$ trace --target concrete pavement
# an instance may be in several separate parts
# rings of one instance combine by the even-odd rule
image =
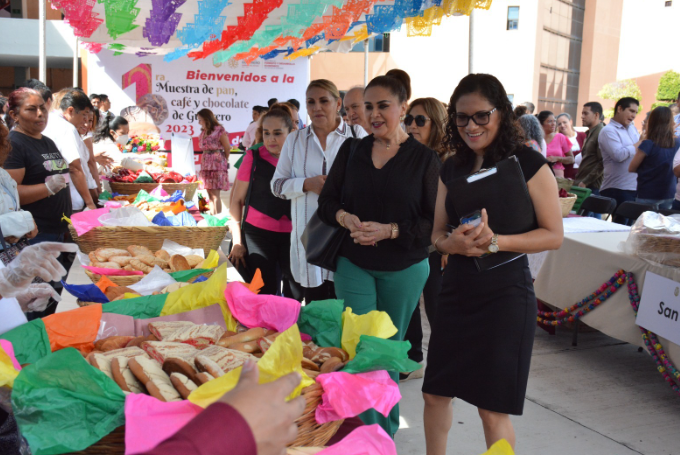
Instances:
[[[517,437],[516,453],[523,455],[630,455],[634,454],[657,455],[680,455],[680,399],[664,380],[650,356],[645,352],[638,352],[637,347],[624,343],[597,332],[579,333],[579,347],[571,347],[571,332],[564,329],[552,336],[539,329],[535,341],[524,415],[513,419]],[[402,400],[400,408],[402,424],[396,436],[397,451],[401,455],[420,455],[425,453],[422,412],[423,404],[421,393],[422,379],[401,382]],[[454,403],[454,423],[450,433],[447,455],[478,455],[486,451],[482,427],[476,408],[460,400]],[[425,336],[429,338],[429,327]]]

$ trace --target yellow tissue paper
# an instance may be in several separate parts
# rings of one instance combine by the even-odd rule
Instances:
[[[129,293],[125,292],[123,296],[123,300],[126,299],[136,298],[141,297],[141,296],[142,295],[133,293]]]
[[[209,254],[200,266],[200,268],[205,269],[209,269],[214,268],[218,266],[219,258],[219,254],[214,250],[210,250]]]
[[[10,388],[13,388],[14,379],[18,376],[19,372],[14,367],[12,363],[11,359],[7,353],[0,347],[0,387],[6,386]]]
[[[487,452],[481,455],[514,455],[515,453],[508,441],[503,438],[492,445]]]
[[[302,343],[297,323],[278,336],[270,348],[257,363],[259,371],[259,383],[262,384],[271,382],[292,372],[298,372],[302,377],[301,383],[288,398],[289,400],[298,396],[303,388],[313,385],[314,381],[304,373],[301,366],[302,358]],[[223,376],[210,381],[201,386],[190,394],[189,401],[204,408],[213,403],[237,385],[241,372],[241,366]]]
[[[392,337],[398,332],[398,330],[387,313],[382,311],[372,311],[363,315],[357,315],[352,313],[352,309],[348,307],[342,315],[342,320],[343,328],[341,340],[342,347],[349,355],[352,360],[356,354],[356,347],[360,340],[360,335],[367,335],[385,339]]]
[[[168,294],[165,304],[161,312],[160,316],[164,316],[186,312],[198,309],[212,305],[216,303],[220,304],[228,331],[236,331],[237,322],[232,315],[229,309],[224,295],[227,284],[227,262],[216,269],[212,276],[206,281],[189,285]]]

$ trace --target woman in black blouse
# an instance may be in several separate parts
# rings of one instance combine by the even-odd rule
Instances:
[[[458,397],[476,406],[482,419],[487,447],[504,438],[514,447],[515,437],[509,414],[522,415],[536,322],[536,301],[526,255],[492,269],[479,272],[473,258],[502,251],[532,253],[559,248],[564,236],[556,182],[545,157],[525,145],[503,86],[493,75],[471,74],[462,79],[452,96],[449,104],[446,143],[456,154],[444,164],[439,185],[432,242],[439,252],[450,255],[444,275],[429,347],[427,368],[423,388],[425,403],[424,423],[428,455],[445,455],[448,432],[452,422],[452,398]],[[448,191],[450,182],[489,167],[515,154],[521,167],[535,211],[534,229],[519,235],[497,235],[490,229],[485,208],[481,206],[482,218],[477,228],[459,221],[467,213],[456,213],[452,201],[459,196]],[[458,226],[451,233],[448,225]]]
[[[368,119],[373,134],[363,139],[349,139],[342,146],[320,195],[318,212],[321,219],[329,225],[339,225],[350,231],[341,248],[334,280],[337,296],[356,314],[364,314],[374,310],[386,311],[399,331],[392,339],[403,340],[409,321],[429,273],[428,255],[437,189],[437,178],[441,163],[436,153],[406,134],[400,125],[400,118],[406,113],[408,86],[404,81],[392,76],[381,76],[372,80],[365,90],[364,100]],[[399,406],[395,406],[387,419],[372,409],[361,416],[366,424],[379,423],[389,434],[394,435],[399,427]],[[398,382],[398,372],[392,372],[393,379]],[[341,203],[344,185],[344,205]]]

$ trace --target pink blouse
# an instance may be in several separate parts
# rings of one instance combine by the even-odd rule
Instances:
[[[270,217],[250,206],[248,210],[247,216],[245,221],[251,225],[268,231],[282,233],[292,233],[292,222],[288,217],[284,216],[278,220]],[[236,179],[245,182],[249,182],[253,163],[253,155],[252,150],[247,150],[244,158],[238,170]],[[265,146],[259,148],[260,157],[264,159],[275,167],[277,166],[278,158],[272,155]]]
[[[205,130],[202,130],[199,139],[199,146],[203,151],[214,150],[223,150],[224,148],[220,140],[221,137],[228,134],[224,127],[220,125],[216,126],[211,134],[207,136],[205,134]]]
[[[547,146],[547,157],[553,156],[564,157],[570,152],[572,148],[572,144],[568,138],[564,135],[560,133],[556,133],[551,142]],[[564,168],[563,164],[559,162],[554,164],[553,169],[559,170]]]

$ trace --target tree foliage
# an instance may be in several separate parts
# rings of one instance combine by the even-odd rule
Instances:
[[[622,98],[627,97],[631,97],[641,101],[642,97],[640,87],[634,79],[627,79],[606,84],[598,93],[598,96],[603,99],[617,101]],[[605,117],[612,118],[614,114],[614,109],[607,109],[604,113]],[[642,112],[642,104],[639,107],[639,112]]]
[[[673,102],[677,99],[680,92],[680,73],[671,70],[667,72],[661,77],[657,91],[656,98],[658,101]],[[661,105],[665,105],[660,103],[659,103]]]

